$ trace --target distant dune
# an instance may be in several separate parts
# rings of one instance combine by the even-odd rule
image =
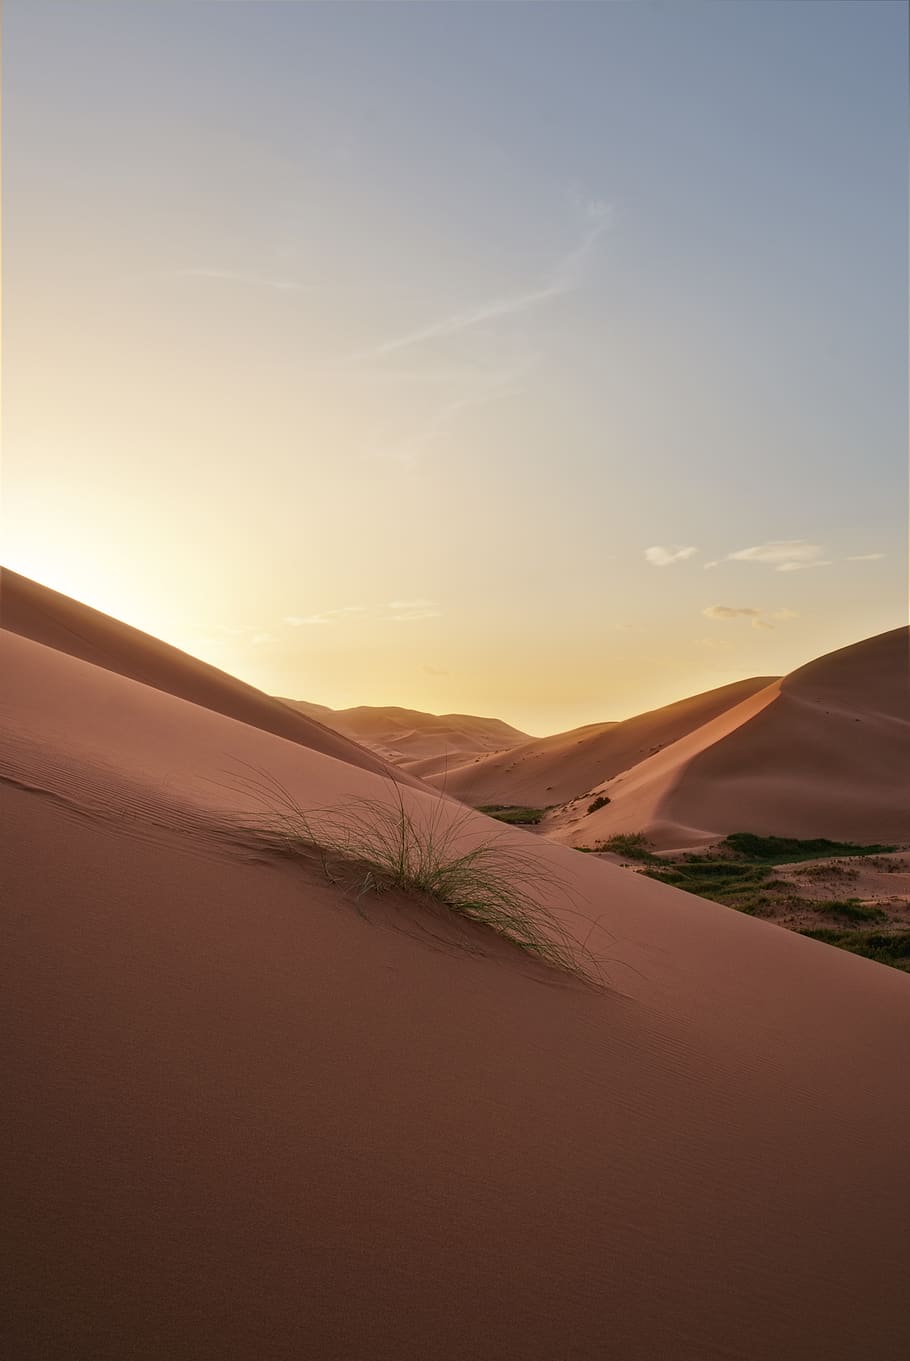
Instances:
[[[464,846],[495,836],[541,865],[540,893],[556,917],[601,959],[609,984],[601,991],[550,971],[491,934],[394,894],[353,899],[311,862],[283,859],[251,843],[240,822],[268,815],[244,781],[254,769],[282,783],[304,807],[392,795],[379,759],[332,733],[333,752],[298,739],[311,719],[282,714],[210,668],[197,671],[154,640],[55,596],[41,642],[24,606],[48,600],[13,583],[12,631],[0,632],[3,696],[0,797],[7,844],[2,1002],[8,1266],[7,1354],[21,1361],[91,1357],[98,1361],[390,1361],[432,1357],[436,1361],[807,1361],[903,1361],[910,1347],[906,1299],[910,1090],[901,1080],[910,1028],[908,977],[473,814],[412,781],[400,789],[412,817],[465,818]],[[850,658],[843,668],[808,669],[781,690],[797,713],[824,703],[842,730],[857,678]],[[869,665],[891,664],[893,644],[872,640]],[[882,687],[881,733],[896,722]],[[759,717],[780,700],[746,699]]]
[[[385,759],[422,777],[462,764],[476,754],[507,749],[529,740],[528,735],[500,720],[460,714],[436,715],[393,706],[383,707],[365,706],[336,710],[305,701],[282,700],[287,704],[375,751]]]
[[[550,836],[570,844],[591,844],[619,832],[644,831],[660,847],[673,848],[710,840],[732,831],[745,830],[767,835],[901,842],[910,840],[910,631],[902,627],[832,653],[765,687],[684,737],[597,788],[611,803],[587,816],[587,800],[557,811],[542,825]]]
[[[528,741],[504,753],[491,754],[432,779],[454,797],[474,806],[497,803],[538,807],[565,803],[640,761],[767,686],[772,678],[760,677],[736,682],[617,723],[592,724],[563,734]]]

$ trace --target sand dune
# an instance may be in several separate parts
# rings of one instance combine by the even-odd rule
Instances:
[[[618,723],[595,724],[550,737],[531,740],[504,753],[489,755],[431,780],[453,796],[475,806],[496,803],[540,807],[561,804],[583,794],[720,714],[771,682],[765,677],[736,682]]]
[[[342,710],[335,710],[305,701],[283,700],[288,704],[376,752],[385,759],[423,778],[462,764],[479,753],[504,750],[530,740],[527,735],[500,720],[460,714],[436,715],[398,707],[361,706]]]
[[[442,1361],[707,1361],[899,1360],[908,1353],[905,1143],[910,1095],[900,1079],[910,1027],[910,984],[905,976],[507,828],[498,834],[562,878],[549,903],[571,930],[588,932],[577,906],[601,925],[589,939],[611,978],[604,992],[556,976],[496,938],[434,916],[393,894],[354,903],[312,866],[277,860],[223,831],[257,807],[241,777],[251,766],[273,774],[306,806],[356,796],[390,797],[387,779],[358,765],[129,676],[145,665],[142,636],[112,624],[113,671],[27,637],[0,634],[4,672],[3,813],[9,848],[2,1023],[9,1203],[5,1215],[16,1304],[7,1317],[8,1355],[38,1358],[377,1361],[432,1357]],[[460,816],[457,806],[408,784],[401,795],[414,815]],[[465,837],[486,838],[495,824],[469,813]]]
[[[384,761],[303,713],[293,714],[278,700],[201,661],[153,637],[4,568],[0,577],[0,623],[3,629],[169,693],[313,749],[377,772],[387,769]]]
[[[546,826],[549,835],[573,845],[592,844],[617,832],[643,831],[664,848],[687,846],[741,829],[766,834],[902,843],[910,840],[910,670],[908,666],[908,629],[897,629],[823,657],[772,684],[680,740],[602,786],[611,803],[589,816],[579,803],[558,811]]]

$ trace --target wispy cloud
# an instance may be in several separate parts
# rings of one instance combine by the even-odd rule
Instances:
[[[414,622],[429,618],[440,617],[441,612],[435,601],[418,599],[416,600],[399,600],[390,602],[388,608],[393,612],[388,618],[395,622]]]
[[[307,286],[290,279],[267,276],[239,271],[209,267],[195,267],[169,271],[168,277],[205,279],[285,292],[303,292]]]
[[[832,564],[832,560],[819,559],[811,562],[796,561],[783,563],[775,569],[781,572],[791,572],[826,567]]]
[[[588,226],[580,240],[567,252],[555,261],[538,284],[515,293],[498,295],[455,311],[402,335],[389,339],[362,353],[351,357],[355,359],[374,358],[402,351],[435,339],[455,335],[495,320],[525,313],[572,291],[579,286],[589,259],[610,225],[611,211],[607,205],[596,203],[587,206]]]
[[[707,570],[716,568],[720,565],[718,560],[712,560],[704,563],[703,566],[704,570]]]
[[[285,616],[284,623],[292,627],[315,626],[327,626],[347,620],[360,620],[368,617],[377,618],[384,622],[410,622],[440,616],[441,612],[436,602],[426,599],[396,600],[385,605],[372,607],[354,605],[335,608],[303,616]]]
[[[845,559],[848,561],[865,561],[880,560],[884,558],[885,554],[881,552],[873,552],[866,554],[850,555]]]
[[[767,541],[769,542],[735,551],[727,555],[729,561],[751,561],[766,564],[781,572],[789,572],[831,565],[831,560],[822,560],[823,546],[804,540]]]
[[[785,608],[770,612],[752,607],[731,607],[723,605],[714,605],[701,610],[704,616],[714,620],[729,621],[742,617],[750,619],[752,628],[765,629],[773,629],[776,621],[783,622],[798,618],[798,612]]]
[[[656,567],[663,567],[681,561],[687,560],[697,553],[698,549],[693,546],[680,546],[676,545],[664,546],[659,546],[646,547],[644,555],[648,563]]]
[[[304,616],[286,616],[284,622],[294,627],[314,625],[327,625],[347,617],[366,613],[366,606],[346,606]]]
[[[761,611],[755,608],[739,607],[735,608],[722,605],[713,605],[702,610],[702,614],[708,618],[725,620],[732,619],[742,616],[760,616]]]

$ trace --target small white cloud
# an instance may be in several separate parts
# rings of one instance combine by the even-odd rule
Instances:
[[[712,560],[703,564],[704,571],[715,568],[719,566],[719,560]]]
[[[386,617],[386,622],[414,622],[431,618],[440,617],[441,612],[435,601],[424,599],[396,600],[389,603],[388,608],[393,613]]]
[[[798,612],[785,608],[770,612],[750,607],[731,607],[723,605],[713,605],[702,610],[702,614],[706,617],[717,620],[731,620],[743,617],[750,619],[752,627],[758,629],[774,629],[774,624],[771,620],[786,621],[799,617]]]
[[[787,540],[783,541],[772,541],[733,552],[728,555],[728,559],[738,561],[754,561],[769,565],[778,571],[790,571],[803,570],[810,567],[822,567],[831,565],[830,560],[822,560],[821,555],[824,550],[822,546],[805,540]]]
[[[780,572],[790,572],[815,568],[820,568],[832,565],[832,560],[820,560],[812,562],[803,562],[799,561],[783,563],[777,566],[776,570]]]
[[[441,612],[437,609],[415,610],[400,610],[387,617],[387,621],[394,622],[414,622],[431,618],[436,618],[441,616]]]
[[[344,621],[350,621],[361,616],[376,618],[384,621],[411,622],[424,618],[438,617],[441,613],[435,601],[429,600],[418,599],[414,600],[396,600],[383,607],[348,606],[331,609],[304,616],[285,616],[284,622],[292,627],[311,626],[323,626]]]
[[[808,561],[818,557],[823,550],[820,545],[813,544],[805,540],[786,540],[784,541],[772,541],[733,552],[728,555],[731,560],[758,561],[774,564],[779,562],[803,560]]]
[[[884,558],[885,554],[881,552],[873,552],[873,553],[854,555],[849,555],[846,560],[849,561],[864,561],[879,560]]]
[[[333,623],[343,618],[367,612],[365,606],[347,606],[305,616],[285,616],[284,622],[294,627],[314,625],[323,625]]]
[[[302,292],[302,286],[293,280],[218,268],[204,267],[193,267],[170,272],[170,277],[206,279],[285,292]]]
[[[644,555],[648,563],[658,568],[691,558],[699,550],[693,546],[680,546],[676,545],[664,546],[659,545],[646,548]]]
[[[747,607],[730,607],[722,605],[715,605],[703,609],[702,613],[705,617],[722,620],[733,619],[742,616],[752,617],[760,615],[761,611]]]

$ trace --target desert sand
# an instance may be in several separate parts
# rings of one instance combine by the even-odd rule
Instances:
[[[910,980],[902,975],[468,812],[413,780],[398,787],[412,816],[466,817],[466,840],[498,835],[547,869],[550,910],[600,958],[607,982],[600,990],[548,969],[494,936],[391,893],[358,902],[309,862],[279,859],[250,843],[240,826],[262,812],[243,781],[252,768],[280,780],[306,808],[356,797],[393,798],[386,766],[335,734],[304,742],[304,726],[277,732],[273,708],[208,668],[151,671],[145,636],[104,619],[105,651],[28,616],[35,594],[22,589],[3,634],[3,821],[7,847],[3,1011],[9,1243],[16,1305],[7,1313],[8,1354],[21,1358],[380,1361],[554,1361],[806,1361],[903,1361],[910,1343],[906,1305],[910,1091],[900,1079],[910,1038]]]
[[[499,804],[544,807],[566,803],[684,736],[768,685],[775,678],[761,677],[737,682],[619,722],[603,722],[541,739],[534,739],[500,754],[493,754],[438,775],[431,781],[472,806]]]
[[[611,802],[588,816],[589,799],[567,805],[540,825],[560,842],[591,845],[616,833],[644,831],[658,848],[670,849],[708,842],[735,830],[762,834],[851,840],[908,842],[910,834],[910,631],[903,627],[834,652],[765,687],[662,750],[594,789]]]
[[[464,764],[479,754],[504,751],[531,740],[528,735],[500,720],[460,714],[436,715],[394,706],[361,706],[339,710],[305,701],[283,700],[288,704],[379,754],[386,760],[423,778]]]

